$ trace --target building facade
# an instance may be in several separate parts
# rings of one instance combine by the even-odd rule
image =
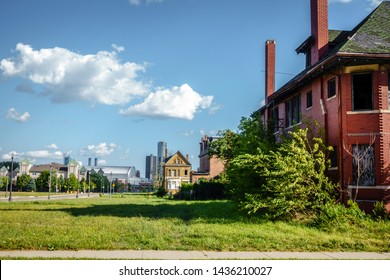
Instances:
[[[157,176],[157,156],[155,156],[151,154],[152,155],[146,156],[145,165],[145,178],[149,179],[150,180],[156,180]]]
[[[210,147],[212,142],[220,138],[221,137],[215,136],[210,136],[205,135],[201,140],[200,144],[199,163],[199,168],[196,172],[192,172],[191,177],[191,183],[195,183],[202,179],[210,180],[220,175],[224,170],[224,165],[220,158],[216,156],[210,156],[209,153]]]
[[[168,152],[167,151],[167,143],[162,141],[160,141],[159,143],[158,141],[157,152],[157,175],[158,179],[164,178],[163,177],[163,165],[167,157]]]
[[[190,183],[191,164],[188,160],[188,155],[184,158],[183,154],[179,151],[173,155],[167,158],[163,164],[164,184],[165,189],[170,193],[174,193],[178,192],[183,183]]]
[[[377,8],[352,30],[328,30],[328,4],[326,0],[311,0],[311,35],[296,50],[298,54],[303,53],[306,57],[306,68],[275,92],[275,69],[276,47],[275,41],[269,40],[265,43],[266,61],[266,87],[265,106],[260,110],[264,122],[272,121],[275,135],[284,133],[295,126],[306,127],[305,120],[310,119],[316,120],[325,132],[325,139],[328,145],[333,146],[335,152],[331,155],[332,166],[328,173],[335,181],[340,183],[342,199],[346,200],[352,198],[356,199],[363,208],[370,209],[375,201],[384,201],[389,204],[390,166],[390,91],[389,87],[390,73],[390,1],[384,1]]]

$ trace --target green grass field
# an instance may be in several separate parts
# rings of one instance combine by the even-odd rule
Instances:
[[[237,211],[235,204],[229,201],[198,201],[194,202],[176,201],[141,195],[116,195],[85,199],[0,203],[0,250],[74,250],[78,249],[113,250],[125,249],[140,250],[202,250],[227,251],[390,251],[390,222],[378,221],[366,221],[358,225],[341,226],[322,230],[300,223],[272,222],[257,218],[250,218]]]

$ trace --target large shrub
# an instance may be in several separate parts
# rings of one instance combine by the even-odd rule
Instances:
[[[271,218],[291,218],[301,214],[306,214],[319,211],[323,205],[333,200],[336,193],[336,187],[330,181],[326,175],[326,171],[329,165],[326,156],[330,149],[325,146],[320,138],[314,138],[309,142],[307,135],[307,129],[301,129],[289,133],[290,138],[286,139],[277,149],[266,154],[259,150],[256,155],[246,155],[239,157],[231,162],[232,168],[230,171],[235,171],[233,175],[238,176],[238,172],[244,172],[249,176],[251,172],[253,176],[248,179],[258,181],[257,187],[248,188],[247,186],[235,186],[239,192],[241,190],[245,193],[245,197],[241,202],[242,206],[251,213],[255,213],[259,211],[263,212]]]

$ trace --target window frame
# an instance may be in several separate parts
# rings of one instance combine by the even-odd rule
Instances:
[[[337,93],[336,78],[331,78],[333,79],[328,80],[327,85],[327,98],[330,99],[336,96]]]
[[[301,94],[296,95],[285,102],[285,109],[286,123],[286,127],[291,127],[300,123],[301,121]]]
[[[372,72],[365,72],[363,73],[358,73],[352,74],[351,81],[352,101],[352,111],[370,111],[374,110],[374,103],[373,74]],[[356,106],[356,105],[360,105],[361,101],[357,104],[357,97],[358,92],[356,87],[355,89],[355,79],[359,76],[370,76],[370,83],[371,81],[370,89],[371,93],[370,94],[370,105],[372,105],[368,108],[360,108],[362,106]],[[367,98],[366,102],[369,99]],[[359,108],[355,108],[358,107],[360,107]]]
[[[313,107],[313,94],[312,90],[311,90],[307,92],[306,95],[306,109],[309,109]]]

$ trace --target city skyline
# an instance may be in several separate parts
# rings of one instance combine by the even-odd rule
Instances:
[[[66,155],[86,165],[89,158],[99,158],[99,165],[115,165],[134,166],[144,175],[145,156],[158,154],[156,144],[161,141],[168,143],[168,153],[173,154],[177,151],[188,154],[194,170],[198,167],[199,142],[203,135],[216,135],[219,130],[236,129],[242,116],[247,116],[260,107],[264,98],[264,44],[267,39],[276,39],[276,88],[280,87],[303,69],[305,57],[292,51],[310,35],[308,0],[290,1],[236,1],[175,0],[155,1],[148,0],[84,1],[5,0],[0,3],[0,9],[5,13],[0,19],[2,27],[0,45],[0,126],[2,130],[0,144],[0,160],[9,160],[12,152],[16,161],[26,158],[36,164],[55,161],[61,163]],[[372,0],[329,0],[329,28],[350,30],[382,1]]]

